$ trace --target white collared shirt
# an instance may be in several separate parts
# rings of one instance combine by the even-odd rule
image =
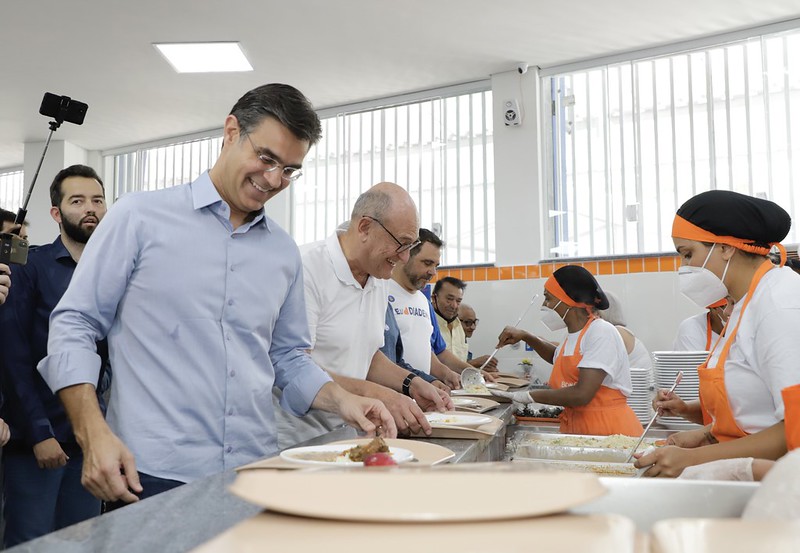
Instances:
[[[338,233],[334,233],[325,240],[314,244],[303,256],[305,299],[312,345],[311,357],[323,368],[338,374],[359,379],[366,379],[372,358],[382,345],[387,301],[387,281],[370,276],[363,288],[353,275],[339,241]]]

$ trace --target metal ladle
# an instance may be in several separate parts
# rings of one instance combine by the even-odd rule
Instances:
[[[486,382],[481,372],[488,364],[491,360],[496,355],[500,348],[496,348],[479,369],[471,368],[466,368],[462,370],[460,377],[460,381],[462,389],[466,389],[469,386],[481,386],[486,388]],[[520,323],[538,297],[539,293],[535,293],[530,302],[512,327],[516,328]]]

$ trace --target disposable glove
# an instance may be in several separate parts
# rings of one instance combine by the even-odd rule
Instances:
[[[686,467],[678,478],[684,479],[697,480],[716,480],[739,481],[753,481],[753,474],[752,469],[753,457],[744,458],[726,459],[714,461],[698,465]]]

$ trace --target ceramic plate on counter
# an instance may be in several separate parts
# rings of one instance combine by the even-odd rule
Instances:
[[[419,468],[395,467],[387,469],[381,467],[350,470],[273,471],[275,470],[240,471],[230,490],[239,497],[273,511],[313,518],[356,521],[393,522],[432,522],[500,520],[554,514],[588,502],[605,494],[606,490],[594,474],[509,471],[441,470],[437,467]],[[503,501],[480,501],[481,490],[514,490],[503,495]],[[425,502],[420,500],[420,490],[425,490],[425,496],[447,498],[442,501]],[[314,490],[307,494],[302,490]]]
[[[280,455],[281,459],[291,462],[302,464],[322,466],[363,466],[362,462],[356,462],[351,460],[346,454],[347,451],[355,447],[357,444],[349,443],[347,444],[332,444],[294,448],[283,451]],[[412,452],[406,449],[394,447],[390,447],[390,452],[394,460],[398,463],[410,461],[414,456]]]
[[[459,413],[426,413],[426,418],[432,426],[457,427],[466,428],[477,428],[485,424],[492,422],[492,418],[487,416]]]

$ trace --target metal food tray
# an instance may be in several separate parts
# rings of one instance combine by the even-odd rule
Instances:
[[[619,449],[604,447],[596,447],[561,445],[553,444],[554,441],[562,440],[569,437],[588,438],[601,441],[607,437],[598,436],[563,434],[523,432],[517,432],[509,446],[509,453],[515,458],[609,463],[625,463],[630,455],[631,448]],[[643,451],[649,446],[653,445],[657,440],[645,438],[637,451]]]
[[[637,470],[632,463],[616,462],[570,461],[569,460],[537,459],[515,457],[512,460],[513,463],[520,463],[535,470],[552,471],[583,472],[591,472],[600,476],[615,477],[633,477],[637,475]]]

